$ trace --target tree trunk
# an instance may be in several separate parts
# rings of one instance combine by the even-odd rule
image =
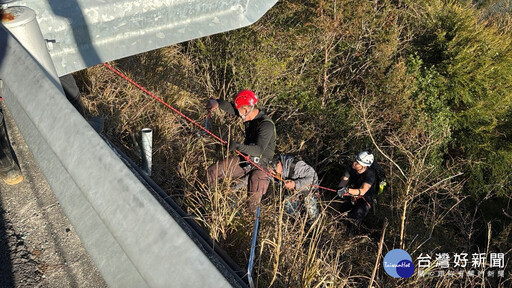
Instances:
[[[404,196],[405,200],[403,204],[403,209],[401,219],[401,223],[400,242],[400,248],[403,249],[404,249],[405,243],[404,244],[405,232],[405,226],[407,209],[409,201],[408,199],[408,195],[410,191],[411,188],[409,183]]]
[[[400,242],[400,248],[403,249],[405,249],[404,248],[405,226],[406,215],[408,202],[407,200],[404,202],[402,215],[401,219],[401,223]]]

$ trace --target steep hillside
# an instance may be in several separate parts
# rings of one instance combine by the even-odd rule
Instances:
[[[313,1],[281,1],[261,21],[250,27],[169,47],[111,63],[148,90],[202,125],[206,118],[205,104],[210,97],[231,100],[240,89],[252,89],[260,96],[259,107],[268,112],[276,123],[278,151],[300,156],[318,171],[323,187],[337,188],[343,170],[360,150],[371,149],[386,172],[390,185],[366,219],[359,235],[350,237],[346,232],[346,216],[337,212],[339,199],[330,191],[321,190],[321,218],[310,226],[303,217],[290,217],[284,213],[282,202],[285,191],[275,182],[264,198],[255,272],[259,287],[367,287],[372,280],[375,287],[473,287],[484,281],[492,287],[508,287],[512,279],[509,261],[512,238],[511,229],[512,107],[512,37],[510,30],[510,9],[503,8],[505,1],[411,1]],[[246,193],[244,188],[235,191],[229,179],[215,187],[206,185],[206,168],[229,153],[225,147],[167,108],[101,65],[75,74],[81,88],[88,113],[105,117],[105,136],[137,161],[141,159],[132,137],[143,127],[154,128],[153,179],[210,233],[241,267],[247,265],[254,216],[245,209]],[[393,279],[382,269],[382,256],[395,247],[410,252],[416,266],[420,257],[431,256],[434,275],[420,276],[419,272],[409,279]],[[215,111],[212,115],[212,131],[223,138],[241,139],[243,128],[240,120]],[[470,267],[473,253],[503,253],[506,265],[501,269]],[[469,263],[463,270],[436,266],[436,253],[469,253]],[[380,239],[387,220],[382,255],[378,253]],[[463,271],[463,277],[455,277],[447,271]]]

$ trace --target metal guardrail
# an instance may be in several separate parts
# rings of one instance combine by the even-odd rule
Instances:
[[[16,2],[16,5],[24,5],[36,11],[38,21],[44,38],[48,40],[50,45],[50,53],[59,76],[63,75],[98,64],[201,37],[239,28],[252,24],[256,21],[275,4],[277,0],[116,0],[24,0]]]
[[[224,267],[221,261],[217,262],[194,242],[179,224],[79,114],[67,100],[59,88],[60,83],[56,83],[23,47],[0,25],[0,92],[18,127],[47,180],[85,247],[109,286],[114,287],[220,287],[243,286],[241,282]]]
[[[85,247],[109,286],[116,287],[246,287],[226,257],[219,257],[220,251],[211,247],[206,235],[200,232],[169,200],[163,201],[161,194],[148,179],[141,181],[130,169],[75,110],[67,100],[55,75],[34,59],[10,33],[0,26],[0,92],[30,150]],[[28,0],[15,2],[34,10],[42,33],[47,42],[51,59],[59,76],[98,64],[193,39],[246,26],[258,20],[278,0],[224,0],[220,1],[146,0]]]

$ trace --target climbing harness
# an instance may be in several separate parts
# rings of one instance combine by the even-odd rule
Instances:
[[[225,145],[229,143],[213,133],[207,128],[210,120],[210,113],[207,115],[204,126],[198,123],[158,97],[113,67],[106,63],[103,63],[104,66],[118,75],[133,85],[165,106],[200,129],[203,134],[208,134],[221,143]],[[251,288],[254,288],[254,283],[252,277],[252,271],[254,266],[255,252],[259,224],[259,220],[261,208],[258,205],[257,209],[252,242],[251,246],[249,262],[247,272],[248,281]],[[271,173],[259,165],[267,165],[270,163],[262,163],[261,157],[252,157],[237,150],[234,151],[247,162],[250,169],[258,169],[262,171],[271,178],[275,178],[279,181],[285,181],[278,175]],[[310,185],[310,187],[336,192],[336,190],[316,185]],[[247,97],[242,97],[244,101],[252,97],[252,94]],[[262,121],[270,121],[273,123],[271,119],[266,119]],[[252,101],[257,101],[257,97]],[[275,132],[275,125],[274,127],[274,134]]]
[[[222,144],[226,145],[227,141],[224,140],[207,129],[205,125],[201,125],[172,106],[146,89],[124,74],[118,70],[107,63],[103,63],[104,66],[139,89],[159,102],[177,114],[191,123],[196,126],[207,134],[211,136]],[[280,181],[284,180],[271,173],[259,165],[261,161],[260,157],[252,157],[241,152],[235,149],[235,151],[238,155],[251,164],[251,166],[264,172],[268,176],[276,179]],[[316,185],[309,185],[312,187],[333,192],[337,190],[329,188]],[[207,120],[208,121],[210,115],[208,113]]]

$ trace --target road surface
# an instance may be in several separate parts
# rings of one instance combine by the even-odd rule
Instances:
[[[4,112],[10,140],[19,162],[24,178],[22,182],[11,187],[0,180],[0,287],[107,287],[102,277],[82,245],[72,226],[64,213],[26,145],[4,103],[0,103]]]

